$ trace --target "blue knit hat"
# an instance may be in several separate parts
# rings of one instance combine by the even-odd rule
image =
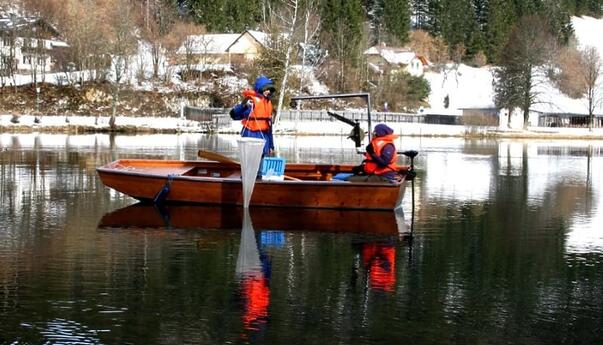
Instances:
[[[375,126],[374,131],[374,132],[377,137],[393,134],[393,129],[388,126],[384,124],[379,124]]]
[[[274,82],[269,78],[265,76],[259,76],[255,81],[254,86],[254,90],[260,94],[269,89],[273,94],[276,90],[274,84]]]

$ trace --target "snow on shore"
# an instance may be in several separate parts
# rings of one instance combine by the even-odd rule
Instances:
[[[592,139],[603,140],[603,128],[598,128],[591,132],[585,128],[545,128],[533,127],[529,131],[513,130],[501,130],[495,127],[484,127],[453,125],[444,125],[417,123],[387,123],[396,133],[403,136],[470,137],[494,137],[570,139]],[[18,131],[23,132],[75,132],[79,131],[100,132],[109,130],[109,116],[99,116],[97,124],[94,116],[42,116],[39,123],[35,123],[35,117],[30,115],[19,116],[19,123],[11,123],[12,115],[0,115],[0,128],[6,132]],[[202,133],[208,130],[198,122],[176,117],[133,117],[117,116],[115,125],[121,128],[128,127],[127,132],[155,132]],[[290,121],[281,121],[274,129],[275,135],[325,135],[347,137],[351,130],[350,126],[338,121],[301,121],[297,123]],[[240,121],[232,121],[229,127],[220,129],[218,133],[227,134],[238,134],[241,129]],[[362,127],[367,130],[365,123]]]

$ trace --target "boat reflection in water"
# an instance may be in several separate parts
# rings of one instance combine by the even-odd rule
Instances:
[[[266,207],[250,208],[189,205],[169,205],[161,206],[139,203],[105,214],[101,220],[98,228],[113,229],[134,229],[158,231],[172,229],[191,229],[216,230],[215,234],[232,234],[232,230],[241,229],[240,242],[235,271],[239,286],[237,296],[241,303],[242,317],[242,324],[244,332],[262,333],[268,324],[270,299],[271,258],[267,253],[267,248],[282,247],[287,243],[286,231],[350,233],[355,234],[352,245],[358,256],[357,269],[354,276],[364,276],[370,290],[387,293],[394,292],[396,277],[395,267],[398,239],[405,239],[409,236],[402,212],[287,208],[270,208]],[[247,338],[250,334],[242,333],[241,338]]]
[[[404,224],[403,213],[390,211],[373,211],[293,208],[253,207],[249,209],[250,217],[256,229],[270,230],[351,233],[390,236],[405,235],[408,227]],[[158,206],[150,204],[138,203],[114,211],[104,215],[99,224],[99,228],[135,229],[187,229],[226,230],[241,229],[243,225],[244,212],[242,207],[201,206],[197,205],[172,205]]]

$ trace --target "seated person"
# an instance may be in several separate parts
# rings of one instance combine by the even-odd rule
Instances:
[[[398,182],[400,177],[398,172],[400,168],[397,164],[397,152],[393,141],[399,136],[393,134],[393,129],[384,124],[379,124],[374,128],[372,140],[367,146],[364,154],[365,158],[361,165],[356,170],[354,175],[351,176],[346,180],[354,182]]]

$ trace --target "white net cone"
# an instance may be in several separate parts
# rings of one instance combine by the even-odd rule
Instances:
[[[236,273],[240,275],[246,275],[261,271],[261,265],[259,257],[259,252],[251,219],[249,212],[249,209],[244,209],[244,215],[243,224],[241,232],[241,240],[236,265]]]
[[[241,164],[242,185],[243,191],[243,204],[244,208],[248,208],[255,183],[261,159],[265,141],[262,139],[245,137],[238,139],[240,160]]]

